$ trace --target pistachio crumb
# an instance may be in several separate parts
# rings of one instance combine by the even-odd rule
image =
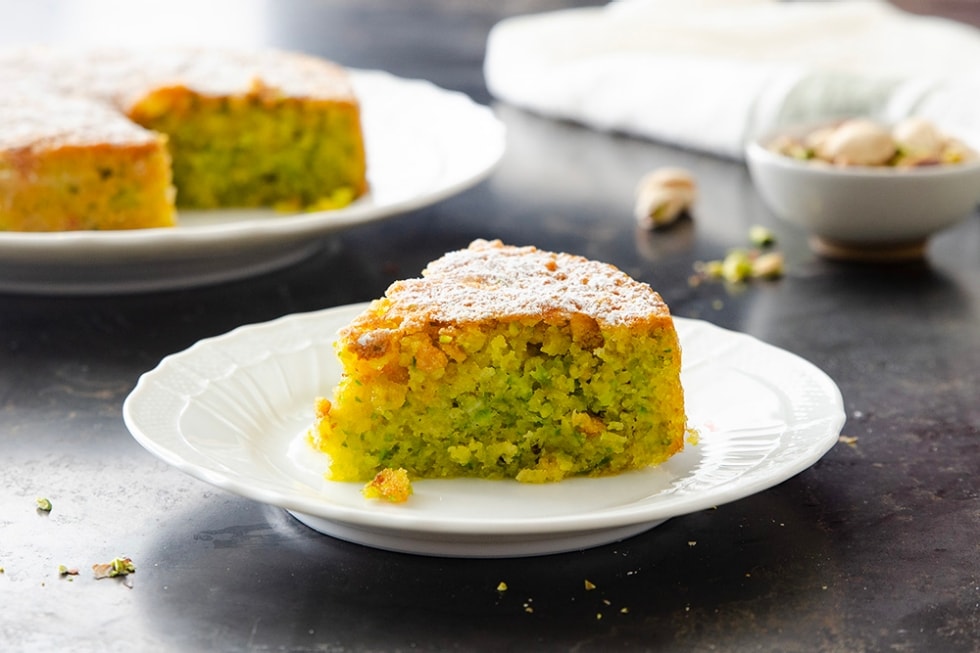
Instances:
[[[776,239],[773,233],[766,227],[759,225],[753,225],[749,231],[749,239],[752,244],[758,247],[767,247],[775,244]]]
[[[769,252],[756,256],[752,261],[752,267],[751,276],[755,278],[774,279],[782,276],[784,268],[784,262],[783,255],[778,252]]]
[[[782,253],[773,251],[763,252],[758,249],[744,249],[736,248],[728,251],[723,260],[699,261],[694,264],[695,275],[702,279],[719,279],[734,285],[741,284],[752,279],[778,279],[784,274],[784,258]]]
[[[749,253],[741,249],[735,249],[730,251],[723,260],[721,264],[721,277],[728,282],[737,283],[745,280],[752,276],[753,265]]]
[[[502,581],[498,584],[498,585],[496,589],[500,592],[504,592],[507,591],[508,587],[507,583]]]
[[[38,497],[36,500],[37,510],[45,512],[50,512],[52,509],[52,505],[49,499],[42,497]]]
[[[135,566],[130,558],[126,557],[118,557],[107,563],[94,564],[92,568],[96,578],[98,579],[128,575],[136,571]]]

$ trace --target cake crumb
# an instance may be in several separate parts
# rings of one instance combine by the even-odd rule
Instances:
[[[362,493],[365,498],[372,499],[382,499],[392,503],[405,503],[413,493],[413,489],[407,471],[403,468],[396,469],[384,468],[363,488]]]
[[[314,411],[316,419],[324,419],[328,416],[332,406],[330,400],[324,397],[316,397],[314,404]]]
[[[102,563],[91,565],[96,579],[108,578],[111,577],[124,576],[135,573],[136,569],[131,559],[127,557],[118,557],[107,563]]]
[[[584,582],[584,586],[586,591],[590,591],[596,588],[596,585],[589,580],[587,578]]]

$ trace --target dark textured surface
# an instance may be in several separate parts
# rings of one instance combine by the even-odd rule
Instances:
[[[436,206],[328,238],[319,254],[285,270],[222,286],[137,296],[72,298],[0,295],[0,641],[2,650],[136,651],[653,650],[708,651],[976,651],[980,649],[980,220],[977,216],[932,240],[924,265],[878,268],[827,262],[810,255],[802,234],[775,221],[761,206],[741,165],[536,118],[508,107],[495,107],[508,126],[509,151],[488,182]],[[452,560],[380,552],[317,535],[282,512],[220,491],[170,468],[136,445],[121,421],[121,404],[139,376],[168,354],[247,322],[374,298],[395,278],[416,275],[426,262],[481,236],[604,259],[658,289],[676,314],[743,331],[809,359],[836,379],[846,400],[848,437],[811,468],[777,487],[729,505],[671,520],[641,536],[584,552],[515,560]],[[559,6],[558,2],[416,2],[243,3],[239,11],[261,14],[264,42],[325,54],[349,65],[426,78],[489,102],[479,69],[487,30],[502,15]],[[636,232],[631,214],[633,185],[645,171],[663,164],[685,165],[698,179],[702,194],[695,218],[653,235]],[[720,284],[688,285],[694,261],[721,257],[729,247],[744,245],[750,224],[771,226],[788,261],[785,279],[734,290]],[[126,554],[138,565],[130,585],[92,578],[89,567]],[[7,41],[45,36],[30,10],[16,2],[15,19],[0,28]],[[43,494],[55,504],[51,514],[37,514],[33,499]],[[81,568],[79,577],[59,578],[58,564]]]

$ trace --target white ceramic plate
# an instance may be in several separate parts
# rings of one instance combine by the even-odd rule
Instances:
[[[0,291],[46,294],[74,294],[148,291],[200,285],[244,277],[280,267],[306,257],[319,247],[314,237],[414,210],[454,195],[484,179],[501,159],[505,148],[504,127],[489,108],[475,103],[461,93],[444,90],[424,81],[401,79],[382,72],[352,70],[352,80],[361,101],[370,193],[341,210],[284,215],[270,210],[236,210],[181,212],[177,228],[122,231],[92,231],[49,233],[0,232]]]
[[[336,331],[364,307],[351,305],[243,327],[165,358],[157,368],[143,375],[123,406],[125,424],[146,449],[188,474],[241,496],[285,508],[315,530],[349,541],[390,550],[433,555],[483,557],[536,555],[581,549],[618,540],[649,529],[667,519],[739,499],[778,484],[810,466],[835,444],[844,421],[841,393],[830,378],[807,361],[755,339],[699,321],[675,318],[684,352],[682,379],[686,392],[690,425],[700,432],[700,442],[658,467],[608,478],[583,478],[542,485],[468,479],[414,481],[414,495],[403,505],[363,499],[362,484],[324,481],[327,458],[311,449],[304,436],[312,421],[314,396],[327,395],[342,374],[331,346]]]

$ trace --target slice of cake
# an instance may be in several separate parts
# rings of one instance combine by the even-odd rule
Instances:
[[[412,478],[513,478],[525,482],[557,481],[573,475],[607,475],[659,464],[682,448],[687,427],[680,373],[681,351],[669,309],[656,292],[612,266],[576,256],[479,240],[428,265],[421,278],[396,282],[340,333],[336,346],[344,374],[331,399],[318,398],[311,442],[331,458],[328,478],[340,481],[368,481],[384,468],[404,468]]]
[[[117,112],[99,103],[82,99],[24,95],[14,98],[0,97],[0,156],[0,231],[54,231],[167,227],[175,224],[174,191],[171,181],[170,157],[166,147],[166,138],[135,125]]]

